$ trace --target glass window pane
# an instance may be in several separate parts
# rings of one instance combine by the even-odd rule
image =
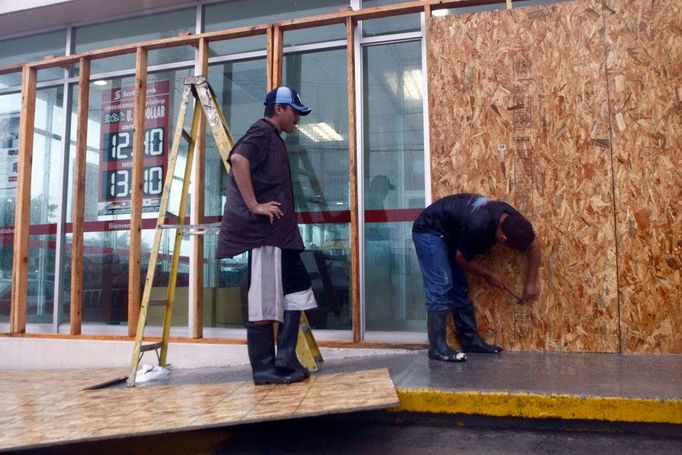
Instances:
[[[134,92],[134,77],[108,79],[90,84],[85,190],[84,283],[84,307],[87,301],[90,308],[83,312],[83,323],[127,324],[128,265],[132,148],[132,131]],[[141,286],[146,276],[146,266],[153,241],[154,231],[173,132],[177,118],[185,77],[193,73],[190,69],[149,73],[145,127],[143,221]],[[181,146],[169,203],[169,212],[177,214],[179,208],[182,176],[185,164],[187,147]],[[161,247],[159,263],[154,282],[154,293],[166,286],[168,265],[164,262],[172,255],[173,242],[165,235]],[[188,239],[184,237],[181,249],[181,264],[176,297],[186,303],[188,292]],[[67,220],[72,221],[73,174],[77,102],[72,107],[71,153]],[[173,324],[187,320],[187,313],[180,302],[174,312]],[[62,285],[68,290],[70,286],[69,270]],[[150,313],[149,325],[159,322]],[[76,101],[78,94],[77,87],[73,85],[73,96]],[[69,258],[65,258],[65,268],[70,270]],[[186,129],[191,119],[189,115],[185,120]],[[64,318],[68,321],[68,311],[64,311]],[[108,288],[110,292],[96,292]]]
[[[8,322],[10,310],[12,264],[14,233],[14,224],[17,181],[18,152],[19,148],[19,124],[21,104],[21,93],[0,96],[0,322]]]
[[[409,14],[405,15],[398,15],[385,18],[366,20],[362,22],[363,36],[367,37],[398,33],[416,32],[421,30],[421,23],[420,14]],[[362,8],[368,8],[391,4],[402,3],[409,0],[398,1],[394,0],[362,0]]]
[[[345,6],[349,6],[349,2],[341,0],[300,0],[273,2],[255,2],[248,0],[237,0],[208,5],[204,6],[205,28],[207,32],[216,31],[254,25],[269,24],[279,21],[334,12]],[[344,26],[335,27],[323,27],[322,36],[318,29],[285,33],[285,41],[288,45],[310,43],[330,39],[342,39],[346,36]],[[262,37],[254,37],[240,40],[234,40],[212,43],[211,48],[212,54],[223,55],[266,49],[266,40]],[[291,38],[287,36],[292,33]]]
[[[415,209],[424,207],[424,173],[423,106],[421,62],[421,46],[419,41],[367,47],[363,49],[364,73],[364,141],[365,264],[365,280],[366,324],[367,330],[385,331],[422,330],[424,317],[421,292],[422,283],[411,242],[411,221],[416,215]]]
[[[411,237],[412,221],[408,222],[381,222],[365,224],[365,275],[366,327],[368,331],[423,331],[425,327],[424,294],[422,277]]]
[[[205,327],[224,327],[243,328],[248,313],[246,296],[247,268],[248,259],[246,254],[226,259],[216,259],[217,235],[205,235],[204,240],[204,311],[203,318]],[[235,141],[241,137],[255,121],[263,116],[263,102],[266,92],[266,59],[256,59],[210,65],[209,70],[209,81],[219,102],[230,131]],[[205,222],[217,222],[221,219],[226,198],[227,174],[210,130],[206,135],[205,208]]]
[[[349,210],[348,123],[346,63],[346,53],[345,49],[286,54],[284,60],[284,82],[298,91],[304,103],[312,109],[311,114],[301,117],[295,133],[284,135],[290,157],[296,209],[304,212]]]
[[[312,325],[319,329],[351,329],[351,304],[348,298],[350,285],[350,241],[348,129],[348,108],[346,66],[346,48],[334,50],[286,54],[284,58],[283,82],[299,91],[301,100],[313,110],[309,115],[301,117],[297,130],[291,134],[286,134],[285,140],[289,152],[296,209],[305,224],[299,225],[307,252],[303,258],[314,282],[319,308],[310,312]],[[314,314],[321,318],[313,321]]]
[[[195,32],[196,27],[195,23],[196,9],[190,8],[181,10],[93,25],[78,27],[74,29],[74,40],[76,53],[150,40],[174,37],[183,32]],[[194,60],[194,48],[189,46],[182,46],[150,51],[148,57],[148,62],[150,66],[168,63]],[[94,74],[125,69],[135,68],[135,53],[92,61],[91,73]]]
[[[10,65],[41,60],[46,56],[50,55],[57,56],[64,56],[66,48],[66,29],[57,31],[21,37],[0,41],[0,48],[3,50],[0,53],[0,66]],[[49,68],[51,69],[40,70],[37,77],[39,82],[63,78],[64,72],[62,68]],[[4,75],[0,75],[0,88],[2,88],[21,85],[21,72]]]
[[[35,127],[31,179],[31,197],[28,274],[27,323],[51,323],[53,319],[53,304],[56,238],[56,224],[62,185],[60,167],[62,152],[61,142],[64,118],[63,107],[63,88],[61,87],[38,90],[36,100]]]
[[[346,40],[346,30],[344,24],[334,24],[334,25],[297,30],[286,31],[284,34],[284,46],[293,46],[298,45],[318,43],[337,40]]]

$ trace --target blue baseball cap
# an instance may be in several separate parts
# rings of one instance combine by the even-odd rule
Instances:
[[[278,104],[287,104],[291,106],[302,116],[308,115],[311,111],[311,109],[303,104],[298,93],[292,88],[285,86],[281,86],[274,89],[267,94],[264,103],[265,105]]]

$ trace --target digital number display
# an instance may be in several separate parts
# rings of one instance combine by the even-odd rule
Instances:
[[[133,152],[133,131],[120,131],[122,132],[105,133],[103,138],[105,157],[105,161],[109,162],[116,161],[131,160]],[[144,155],[148,157],[155,157],[163,155],[164,151],[164,127],[153,128],[145,129],[144,142]]]
[[[102,196],[104,200],[126,199],[130,198],[132,183],[132,169],[127,168],[104,171],[103,175]],[[143,196],[160,196],[163,190],[163,177],[164,171],[163,166],[153,166],[144,168],[143,179]]]

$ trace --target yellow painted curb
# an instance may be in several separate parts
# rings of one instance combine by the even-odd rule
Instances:
[[[535,418],[553,418],[573,420],[596,420],[618,422],[682,424],[682,400],[675,399],[669,400],[626,398],[622,397],[583,397],[568,395],[546,395],[526,393],[459,391],[447,391],[428,389],[413,389],[397,388],[397,393],[400,400],[400,406],[396,411],[455,414],[469,414],[506,417]]]

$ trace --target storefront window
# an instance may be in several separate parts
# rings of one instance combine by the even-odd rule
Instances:
[[[33,35],[6,40],[2,40],[0,43],[2,50],[0,53],[0,66],[11,65],[41,60],[46,56],[61,56],[65,55],[66,43],[66,29],[52,32]],[[64,74],[63,68],[57,67],[39,71],[37,78],[39,82],[54,80],[63,78]],[[21,72],[9,74],[0,75],[0,89],[14,86],[21,87]]]
[[[205,327],[243,328],[247,315],[246,287],[248,258],[245,253],[231,258],[217,259],[215,255],[217,244],[217,231],[204,237],[204,287],[203,319]],[[265,58],[216,64],[209,67],[209,82],[217,97],[234,141],[238,140],[248,129],[252,123],[263,116],[263,100],[267,89],[266,82],[266,63]],[[219,222],[222,217],[226,196],[227,174],[212,135],[208,129],[206,138],[205,177],[205,222]]]
[[[151,40],[174,37],[183,32],[195,32],[195,23],[196,9],[190,8],[181,10],[121,20],[100,24],[78,27],[74,29],[74,40],[76,53]],[[150,51],[147,65],[151,66],[169,63],[194,60],[194,48],[189,46],[182,46]],[[92,61],[91,74],[135,68],[135,53]]]
[[[363,37],[370,37],[390,34],[412,32],[419,32],[421,28],[420,14],[408,14],[406,15],[398,15],[385,18],[366,20],[362,21]],[[409,0],[398,1],[394,0],[362,0],[362,8],[369,8],[391,4],[402,3]]]
[[[351,329],[350,284],[350,242],[348,124],[348,108],[346,66],[346,49],[331,50],[286,54],[284,59],[283,82],[298,90],[302,99],[312,110],[311,114],[301,117],[296,132],[284,136],[289,153],[296,208],[304,224],[299,225],[306,248],[303,258],[314,283],[319,309],[306,312],[314,329]]]
[[[90,83],[90,95],[86,162],[85,201],[83,301],[83,323],[127,325],[129,235],[133,129],[134,77],[123,77]],[[169,153],[185,77],[194,70],[181,70],[150,73],[147,87],[144,160],[142,255],[141,288],[143,288],[166,171]],[[189,239],[183,238],[173,323],[186,326],[189,276]],[[166,230],[163,237],[154,281],[153,298],[165,296],[175,231]],[[177,216],[187,148],[183,143],[174,175],[174,184],[170,195],[169,212]],[[62,323],[68,321],[68,303],[70,283],[70,258],[65,258],[65,300]],[[67,232],[71,232],[73,179],[70,177]],[[162,323],[151,309],[148,320],[149,326]],[[73,176],[74,156],[72,152],[70,159],[71,176]],[[75,122],[72,122],[71,138],[76,138]],[[78,95],[78,89],[73,87],[74,100]],[[191,120],[188,115],[185,125]],[[171,216],[167,223],[174,222]]]
[[[64,117],[63,108],[63,90],[61,86],[56,88],[37,90],[34,139],[32,166],[28,270],[27,323],[51,323],[53,319],[53,306],[56,241],[56,224],[61,192],[61,177],[60,166],[62,152],[61,148]]]
[[[422,280],[411,240],[411,226],[416,214],[424,204],[424,163],[421,52],[420,41],[366,47],[363,51],[364,83],[364,139],[365,275],[366,329],[372,331],[423,331],[424,323]]]
[[[273,2],[242,0],[236,0],[208,5],[204,7],[204,21],[205,31],[209,32],[254,25],[270,24],[278,21],[327,13],[336,12],[342,7],[350,5],[348,1],[338,0],[301,0]],[[345,39],[345,29],[343,25],[285,33],[285,41],[287,45],[315,43],[328,40]],[[266,40],[262,37],[254,37],[211,44],[212,54],[224,55],[266,49]]]
[[[13,254],[15,203],[16,199],[19,141],[19,123],[21,103],[21,93],[0,96],[0,322],[8,322],[9,318],[11,299],[11,282]]]

